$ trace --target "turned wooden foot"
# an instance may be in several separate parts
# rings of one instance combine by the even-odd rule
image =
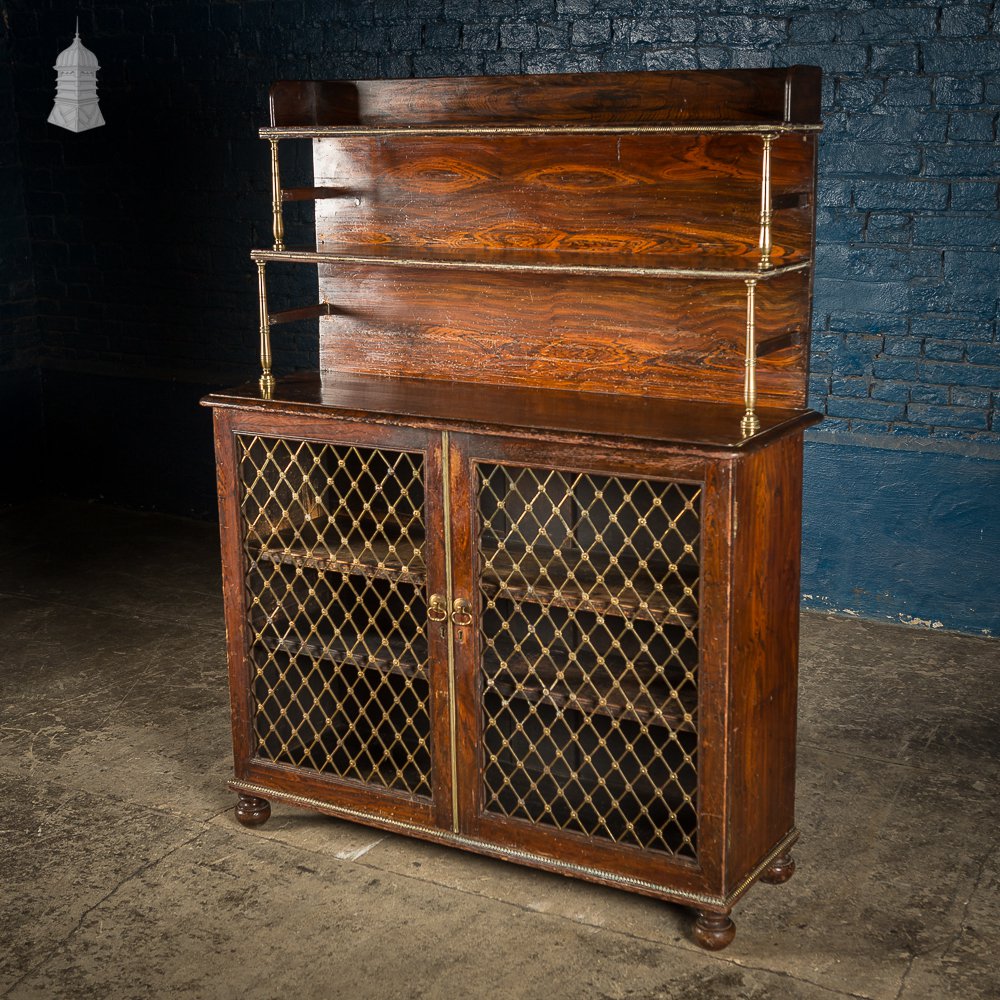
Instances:
[[[728,914],[705,911],[698,911],[693,927],[693,938],[703,948],[713,951],[722,950],[730,944],[735,936],[736,930],[735,925]]]
[[[772,863],[760,876],[761,881],[771,884],[781,884],[788,881],[795,872],[795,862],[791,855],[786,853],[775,859]]]
[[[271,810],[269,802],[262,798],[240,793],[235,809],[235,814],[238,821],[245,826],[249,827],[258,826],[266,822],[270,816]]]

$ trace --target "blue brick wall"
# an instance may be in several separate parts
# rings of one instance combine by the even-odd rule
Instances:
[[[1000,100],[1000,14],[995,3],[741,0],[442,0],[85,0],[7,0],[23,177],[44,365],[66,371],[111,373],[131,380],[189,379],[192,397],[202,383],[253,375],[256,365],[255,277],[247,253],[270,238],[267,153],[254,134],[264,115],[267,87],[273,79],[742,67],[811,63],[824,68],[811,400],[826,416],[809,459],[825,473],[807,478],[805,547],[826,536],[810,515],[810,489],[826,490],[834,469],[859,492],[875,488],[860,454],[875,447],[906,453],[913,478],[942,476],[941,453],[1000,459],[998,297],[1000,287],[997,110]],[[877,608],[821,557],[806,563],[806,587],[826,606],[880,613],[894,600],[916,618],[935,619],[931,586],[914,587],[903,569],[926,531],[947,535],[945,523],[925,524],[903,492],[864,506],[872,516],[898,502],[914,512],[908,537],[873,526],[870,560],[887,575]],[[69,40],[77,12],[85,41],[102,61],[99,90],[108,126],[76,137],[44,124],[53,93],[52,58]],[[315,337],[308,324],[283,329],[275,340],[277,369],[316,366]],[[967,613],[948,618],[949,627],[978,627],[982,595],[970,592],[940,598]],[[312,296],[307,278],[274,272],[276,304]],[[941,555],[971,564],[1000,554],[972,546],[968,531]],[[206,444],[165,430],[177,461]],[[946,509],[963,510],[952,482]],[[967,489],[977,492],[986,478],[978,472]],[[984,510],[979,492],[967,509]]]

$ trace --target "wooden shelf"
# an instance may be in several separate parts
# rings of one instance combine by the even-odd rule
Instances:
[[[484,545],[484,560],[491,564],[484,568],[481,584],[487,595],[495,600],[499,598],[626,618],[636,618],[693,629],[697,624],[697,610],[686,610],[684,605],[697,607],[697,576],[684,580],[662,568],[666,580],[662,589],[641,593],[626,581],[634,578],[639,567],[620,561],[620,566],[607,565],[599,566],[581,561],[574,562],[571,573],[566,561],[571,557],[565,552],[562,559],[555,559],[551,551],[527,554],[522,550],[498,550]],[[693,590],[692,596],[684,593],[685,585]],[[654,568],[650,573],[650,586],[655,572]]]
[[[491,564],[483,570],[482,588],[491,599],[507,599],[619,617],[628,617],[691,628],[697,625],[697,614],[682,607],[697,602],[697,578],[685,580],[667,572],[663,589],[641,593],[625,582],[636,575],[637,567],[622,562],[619,567],[577,563],[571,576],[567,565],[553,558],[553,552],[527,554],[522,550],[500,550],[486,546],[482,555]],[[279,542],[248,546],[253,557],[265,562],[425,586],[426,572],[420,548],[410,540],[396,541],[393,552],[385,540],[371,540],[362,545],[329,546],[321,541],[312,546]],[[684,586],[690,586],[695,594],[685,595]]]
[[[312,546],[290,541],[283,542],[280,537],[267,543],[249,546],[249,551],[254,558],[272,563],[311,568],[321,571],[361,576],[371,579],[383,579],[423,586],[426,580],[426,570],[419,545],[405,538],[393,543],[395,549],[390,551],[390,543],[381,539],[372,539],[361,545],[339,545],[332,547],[321,540]]]
[[[319,636],[308,640],[282,639],[269,635],[260,637],[255,641],[269,651],[282,651],[293,657],[305,655],[315,660],[321,660],[340,665],[351,665],[360,669],[375,670],[384,674],[394,674],[427,681],[426,658],[426,643],[416,638],[409,648],[400,640],[391,640],[383,644],[377,653],[371,654],[360,651],[354,634],[344,633],[348,637]],[[419,661],[413,650],[415,646],[420,652]]]
[[[588,716],[599,715],[669,728],[676,731],[696,732],[697,694],[690,686],[683,693],[681,702],[671,696],[667,678],[656,676],[656,667],[648,663],[650,677],[642,683],[622,664],[617,677],[617,686],[611,685],[600,691],[586,681],[598,668],[596,654],[577,650],[576,661],[558,665],[549,660],[532,658],[520,653],[505,654],[503,667],[496,651],[488,649],[483,660],[484,690],[494,689],[506,698],[516,697],[534,703],[547,704],[561,710],[573,710]],[[614,660],[605,660],[604,671],[615,674]],[[676,689],[684,677],[678,670],[672,680]]]
[[[340,245],[328,249],[290,248],[280,250],[254,249],[250,257],[256,262],[368,265],[426,269],[438,268],[539,273],[673,278],[682,279],[693,278],[764,281],[786,274],[808,269],[811,265],[810,259],[794,259],[763,270],[758,267],[754,256],[688,255],[653,253],[624,255],[538,249],[515,250],[506,248],[461,250],[432,247],[412,248],[370,245],[360,247]]]

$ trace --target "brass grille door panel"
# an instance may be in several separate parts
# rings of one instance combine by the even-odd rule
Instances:
[[[414,799],[430,799],[433,795],[431,686],[428,647],[428,593],[425,557],[425,466],[423,454],[382,448],[243,434],[236,436],[236,457],[240,490],[252,758]]]
[[[481,783],[478,799],[483,817],[517,825],[521,822],[611,848],[656,852],[664,859],[698,860],[699,604],[702,484],[479,462],[474,464],[478,582],[480,606],[478,684],[481,718]]]

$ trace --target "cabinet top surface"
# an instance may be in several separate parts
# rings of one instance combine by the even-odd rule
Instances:
[[[455,382],[436,379],[400,378],[361,374],[304,372],[279,379],[269,399],[263,397],[256,383],[214,393],[204,398],[203,405],[271,413],[286,413],[491,434],[514,433],[523,436],[564,440],[601,439],[628,446],[654,445],[736,453],[820,421],[820,415],[808,409],[786,408],[759,409],[760,429],[748,438],[739,431],[743,405],[680,401],[652,397]]]

